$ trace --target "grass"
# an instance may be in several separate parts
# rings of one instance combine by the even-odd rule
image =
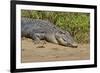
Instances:
[[[90,38],[89,40],[90,25],[90,14],[89,13],[85,13],[73,12],[59,12],[45,11],[41,11],[27,10],[22,10],[21,12],[21,16],[24,17],[26,17],[36,19],[48,20],[53,23],[60,28],[64,30],[69,32],[73,37],[76,42],[81,43],[89,43]]]

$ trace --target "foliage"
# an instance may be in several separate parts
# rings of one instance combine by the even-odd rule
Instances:
[[[74,40],[75,40],[79,43],[89,43],[89,33],[90,29],[89,31],[90,25],[90,14],[88,13],[72,12],[59,12],[45,11],[41,11],[27,10],[22,10],[21,12],[21,16],[24,17],[26,17],[36,19],[48,20],[56,25],[62,29],[66,31],[69,31],[70,33],[74,38]]]

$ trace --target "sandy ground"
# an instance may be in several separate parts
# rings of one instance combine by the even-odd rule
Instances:
[[[31,62],[41,62],[56,61],[61,61],[76,60],[86,60],[90,58],[90,51],[89,44],[80,44],[79,43],[78,48],[75,48],[67,47],[55,44],[49,43],[45,41],[40,41],[39,43],[35,42],[32,42],[34,41],[28,38],[24,38],[23,40],[22,38],[22,42],[21,61],[22,63]]]

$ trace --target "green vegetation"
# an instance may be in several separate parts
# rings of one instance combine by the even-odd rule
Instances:
[[[40,11],[26,10],[22,10],[21,12],[21,16],[24,17],[32,18],[35,19],[39,19],[48,20],[56,25],[62,29],[66,31],[69,31],[70,33],[74,38],[74,40],[75,40],[79,43],[89,43],[89,36],[90,28],[89,30],[90,26],[90,14],[89,13],[85,13],[73,12],[59,12],[45,11]]]

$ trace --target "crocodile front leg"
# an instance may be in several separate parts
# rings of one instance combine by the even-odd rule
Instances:
[[[58,44],[58,41],[56,39],[54,34],[51,34],[49,33],[45,35],[46,41],[56,44]]]

